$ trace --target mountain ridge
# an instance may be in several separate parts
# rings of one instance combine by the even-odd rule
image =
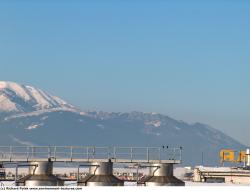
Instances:
[[[231,137],[216,129],[207,125],[198,122],[190,124],[180,120],[176,120],[168,116],[157,113],[150,113],[134,111],[132,112],[115,112],[93,111],[82,111],[71,105],[59,98],[62,102],[55,104],[44,105],[36,107],[38,102],[31,102],[32,98],[16,92],[12,92],[11,96],[18,97],[32,108],[25,108],[26,105],[20,102],[9,99],[13,104],[20,105],[21,109],[13,112],[0,112],[0,145],[83,145],[87,146],[91,145],[100,146],[159,146],[166,145],[174,147],[182,146],[184,148],[183,155],[183,160],[185,165],[192,165],[199,164],[201,160],[201,154],[203,153],[207,164],[217,165],[219,160],[218,155],[219,151],[224,148],[237,149],[245,149],[245,146]],[[0,97],[8,95],[4,90],[12,88],[6,86],[6,84],[0,83]],[[53,96],[46,93],[47,98],[53,99]],[[22,88],[26,86],[16,84],[14,85]],[[1,109],[1,99],[0,100],[0,111]]]

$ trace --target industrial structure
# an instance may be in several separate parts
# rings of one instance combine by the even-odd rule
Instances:
[[[77,163],[78,165],[77,186],[123,186],[125,182],[113,175],[113,164],[124,164],[129,163],[137,165],[137,169],[138,175],[140,167],[149,168],[150,172],[148,176],[141,179],[137,178],[138,185],[153,186],[184,186],[185,183],[173,176],[173,165],[181,163],[182,148],[156,147],[89,147],[59,146],[37,147],[8,146],[10,147],[0,147],[0,163],[5,164],[15,165],[16,169],[15,181],[17,186],[63,186],[65,180],[59,178],[53,175],[53,163],[67,162],[70,163]],[[18,169],[22,167],[29,167],[29,175],[18,179]],[[89,167],[89,173],[86,177],[82,178],[79,175],[81,167]]]
[[[185,184],[184,182],[174,177],[173,172],[173,164],[159,163],[157,164],[152,164],[150,167],[149,165],[150,171],[149,175],[139,181],[141,182],[137,183],[141,185],[152,186],[184,186]]]
[[[0,162],[0,180],[4,180],[6,178],[6,174],[5,169],[2,162],[1,164]]]
[[[110,161],[106,162],[95,162],[90,164],[89,175],[82,179],[78,179],[77,184],[80,186],[124,186],[124,181],[119,179],[113,175],[113,163]]]
[[[194,182],[215,182],[241,184],[250,184],[250,149],[246,149],[246,151],[223,150],[221,150],[220,154],[221,164],[223,165],[227,162],[237,164],[242,164],[243,162],[243,166],[235,167],[207,167],[199,166],[195,167],[194,172],[194,179],[193,177]]]
[[[53,162],[49,161],[45,162],[31,162],[26,166],[29,166],[29,175],[28,175],[25,177],[20,179],[16,179],[16,186],[26,186],[30,187],[35,186],[45,186],[43,185],[50,186],[63,186],[64,184],[63,180],[60,179],[53,175]],[[16,173],[16,178],[18,174],[19,173]],[[19,166],[20,165],[17,165],[17,169]]]

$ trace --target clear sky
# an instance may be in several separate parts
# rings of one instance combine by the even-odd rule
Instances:
[[[119,111],[123,112],[136,110],[147,112],[156,112],[168,115],[177,119],[189,122],[203,122],[223,131],[242,142],[250,145],[249,135],[250,131],[250,0],[244,0],[149,0],[88,0],[77,1],[49,0],[34,1],[30,0],[0,0],[0,80],[6,80],[35,86],[60,97],[85,110]]]

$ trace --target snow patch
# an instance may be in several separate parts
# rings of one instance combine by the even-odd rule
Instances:
[[[157,128],[158,128],[162,125],[161,121],[149,121],[151,122],[146,122],[145,125],[151,125]]]
[[[176,126],[174,128],[179,131],[180,130],[182,129]]]
[[[78,110],[74,109],[64,108],[55,108],[51,109],[47,109],[31,112],[27,113],[23,113],[9,116],[4,118],[5,121],[8,121],[12,119],[19,118],[27,117],[38,116],[43,114],[55,112],[60,111],[67,111],[77,113],[79,113]]]
[[[41,91],[39,91],[39,90],[29,86],[26,87],[29,89],[29,90],[36,103],[35,107],[40,108],[42,109],[47,108],[51,105],[53,105],[53,101],[48,99],[48,98],[47,96],[47,100],[45,94]]]
[[[33,124],[26,128],[28,130],[33,130],[38,128],[42,126],[44,124],[42,123],[40,124]]]
[[[157,115],[159,114],[155,112],[151,112],[151,115]]]
[[[14,111],[18,111],[18,110],[15,103],[11,102],[5,95],[0,95],[0,111],[10,112]]]
[[[0,89],[2,89],[6,88],[6,82],[0,81]]]
[[[41,120],[45,120],[49,118],[48,116],[45,116],[41,118]]]
[[[30,97],[26,90],[25,86],[17,84],[18,83],[11,82],[7,82],[1,81],[0,83],[0,87],[3,87],[1,88],[0,89],[8,89],[14,91],[18,96],[22,98],[26,101],[27,101],[31,98]]]
[[[80,112],[79,114],[83,116],[89,115],[85,112]]]

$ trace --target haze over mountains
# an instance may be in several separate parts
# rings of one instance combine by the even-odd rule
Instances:
[[[0,145],[78,145],[87,146],[91,145],[100,146],[159,146],[166,145],[176,147],[182,146],[184,148],[183,155],[183,161],[184,165],[194,165],[201,164],[201,155],[203,151],[205,165],[217,165],[219,160],[218,153],[221,148],[239,149],[245,149],[245,146],[240,143],[229,136],[207,125],[200,123],[191,124],[171,118],[167,116],[155,113],[132,112],[128,113],[114,113],[91,111],[82,111],[61,99],[55,96],[50,95],[42,90],[29,86],[22,85],[12,82],[7,82],[1,81],[0,86]]]

